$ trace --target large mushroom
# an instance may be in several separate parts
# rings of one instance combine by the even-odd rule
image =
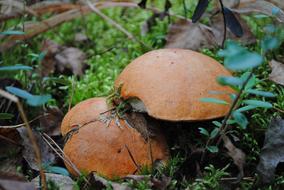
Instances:
[[[136,172],[144,166],[151,167],[155,161],[166,161],[168,158],[168,152],[167,145],[163,136],[158,134],[150,139],[145,139],[137,130],[133,128],[122,119],[118,118],[109,111],[110,109],[106,102],[106,98],[91,98],[78,104],[69,111],[64,118],[61,128],[63,134],[68,139],[64,147],[64,153],[79,170],[85,172],[96,172],[109,178],[118,177],[122,177]],[[76,175],[75,171],[67,165],[66,165],[71,174]]]
[[[115,82],[115,87],[120,90],[122,99],[129,101],[135,111],[146,112],[154,118],[171,121],[196,121],[207,120],[224,116],[229,110],[229,106],[217,104],[201,102],[200,99],[206,97],[216,98],[230,102],[229,93],[234,93],[234,90],[228,87],[219,85],[216,81],[216,76],[231,76],[231,73],[224,68],[220,63],[209,57],[200,53],[189,50],[181,49],[161,49],[149,52],[137,58],[133,61],[124,69]],[[209,93],[214,90],[215,93]],[[217,91],[222,93],[216,93]]]

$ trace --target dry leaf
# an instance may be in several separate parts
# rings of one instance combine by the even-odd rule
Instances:
[[[284,22],[284,11],[275,5],[267,1],[263,0],[253,0],[255,1],[251,1],[240,3],[240,4],[237,8],[231,9],[234,12],[246,14],[247,13],[249,14],[254,12],[259,13],[260,13],[271,16],[275,16],[279,22]],[[273,15],[273,10],[278,10],[278,13],[275,15]]]
[[[194,50],[198,50],[204,47],[209,48],[213,48],[216,43],[213,41],[214,37],[212,30],[208,27],[205,26],[198,23],[194,24],[186,20],[180,20],[176,23],[170,25],[167,37],[167,43],[165,47],[168,48],[181,48]]]
[[[198,23],[194,24],[186,20],[180,20],[176,23],[171,25],[167,37],[167,41],[166,48],[181,48],[195,50],[199,50],[203,48],[213,48],[214,46],[221,45],[223,40],[223,22],[222,15],[214,16],[211,22],[211,27],[203,25]],[[255,42],[255,38],[246,23],[237,15],[236,15],[243,28],[244,34],[242,38],[236,38],[229,30],[227,35],[227,39],[240,40],[245,44],[250,44]]]
[[[74,190],[75,188],[74,189],[75,182],[68,176],[61,175],[57,174],[49,173],[45,173],[46,179],[47,181],[51,181],[54,182],[59,189],[60,190]],[[40,189],[39,184],[39,176],[38,176],[32,180],[32,181],[37,189]]]
[[[272,71],[269,76],[269,79],[275,82],[276,83],[280,84],[284,86],[284,64],[280,62],[278,62],[274,60],[273,60],[269,62],[270,68],[271,66]]]
[[[46,52],[46,54],[41,64],[42,64],[41,71],[40,69],[41,76],[45,77],[55,72],[62,74],[72,74],[80,76],[83,75],[84,71],[87,67],[87,66],[84,62],[86,58],[86,56],[84,52],[77,48],[71,47],[62,46],[56,43],[51,40],[45,40],[43,43],[41,50],[42,51]]]
[[[72,47],[66,47],[68,48],[64,48],[64,50],[55,55],[55,59],[57,62],[57,64],[56,65],[60,73],[64,73],[65,70],[71,70],[73,74],[80,76],[84,75],[83,74],[84,68],[84,62],[86,58],[86,57],[85,53],[80,50],[80,49]]]
[[[26,127],[17,128],[17,129],[23,141],[22,144],[23,148],[24,146],[23,155],[24,159],[25,159],[31,168],[37,171],[39,170],[36,158],[33,147],[32,143],[31,143],[27,132]],[[40,152],[41,150],[42,164],[45,165],[53,164],[55,161],[56,156],[54,154],[50,147],[46,144],[38,133],[34,132],[34,135],[39,146]]]
[[[245,161],[246,156],[245,154],[242,150],[234,146],[234,145],[228,137],[224,135],[222,135],[222,140],[223,138],[224,145],[228,151],[228,155],[233,159],[235,165],[238,167],[239,171],[238,178],[236,182],[237,183],[239,183],[244,175],[244,170],[243,172]]]
[[[50,136],[57,136],[61,135],[60,126],[61,126],[61,122],[64,116],[63,112],[57,107],[47,107],[45,111],[44,112],[43,117],[40,118],[40,127],[42,131]]]
[[[0,172],[0,189],[3,190],[35,190],[33,183],[29,182],[28,182],[23,178],[19,176],[6,174],[1,174]]]
[[[284,120],[280,118],[276,118],[271,121],[271,122],[265,134],[265,138],[263,147],[261,150],[259,163],[257,167],[257,171],[260,177],[260,182],[259,180],[258,184],[265,184],[273,182],[275,170],[277,166],[280,162],[284,162]]]

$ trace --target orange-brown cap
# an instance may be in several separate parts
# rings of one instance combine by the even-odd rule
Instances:
[[[112,118],[109,124],[109,122],[98,119],[96,113],[95,109],[89,109],[94,115],[90,119],[94,122],[88,122],[70,136],[64,147],[64,153],[80,171],[83,171],[88,173],[93,171],[109,178],[118,177],[122,177],[137,172],[137,167],[135,163],[140,166],[146,166],[151,167],[152,161],[158,161],[156,160],[166,161],[168,158],[168,148],[164,137],[160,134],[158,134],[147,142],[136,129],[130,127],[124,120]],[[105,107],[100,111],[107,111],[107,104],[104,98],[96,99],[94,98],[86,101],[97,102],[89,105],[96,106],[97,103],[99,108]],[[86,110],[77,109],[76,113],[72,113],[78,118],[81,118],[88,110],[86,106]],[[73,169],[66,165],[71,174],[76,175]],[[85,105],[82,101],[81,105]]]
[[[137,58],[128,65],[119,76],[115,82],[116,89],[122,85],[121,92],[121,96],[125,99],[137,98],[142,101],[149,115],[159,119],[174,121],[196,121],[216,118],[224,116],[228,111],[230,106],[211,103],[200,102],[200,99],[206,97],[216,98],[230,102],[230,98],[227,94],[221,93],[210,94],[210,91],[220,91],[230,93],[235,93],[232,89],[228,87],[219,85],[216,81],[216,77],[221,76],[231,76],[231,73],[225,69],[222,65],[210,57],[194,51],[182,49],[162,49],[149,52]]]
[[[85,124],[93,119],[98,118],[102,112],[105,112],[108,108],[107,109],[106,99],[102,97],[100,98],[91,98],[81,102],[76,105],[67,113],[63,119],[61,126],[61,132],[64,137],[72,128]]]

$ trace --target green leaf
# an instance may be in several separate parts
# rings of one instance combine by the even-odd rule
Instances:
[[[9,86],[10,87],[6,87],[6,90],[11,93],[24,99],[26,99],[27,103],[28,104],[32,106],[38,106],[42,105],[51,99],[51,95],[47,94],[48,95],[33,95],[26,91],[15,87]]]
[[[239,79],[241,78],[236,77],[220,76],[218,77],[217,78],[217,82],[222,85],[227,85],[236,86],[241,85],[243,84],[243,80]]]
[[[250,89],[256,85],[258,81],[256,77],[255,76],[254,74],[249,80],[245,87],[245,90]],[[244,81],[246,81],[250,74],[250,72],[245,72],[240,78]]]
[[[0,71],[7,71],[22,70],[32,70],[33,68],[29,66],[21,65],[16,65],[12,66],[6,66],[0,67]]]
[[[235,56],[247,50],[241,46],[237,43],[233,41],[229,41],[231,40],[227,41],[226,41],[225,45],[225,49],[218,51],[218,56],[223,57],[228,57]]]
[[[15,116],[13,114],[7,113],[0,113],[0,120],[8,120],[13,118]]]
[[[254,89],[249,89],[244,92],[246,92],[250,94],[259,95],[259,96],[268,97],[276,97],[276,95],[270,92],[256,90]]]
[[[256,108],[257,108],[257,106],[249,105],[247,106],[245,106],[237,109],[236,111],[241,112],[252,110]]]
[[[46,103],[51,99],[51,95],[47,94],[48,95],[33,95],[33,97],[27,99],[27,103],[32,106],[38,106],[42,105]]]
[[[198,128],[201,134],[205,135],[205,136],[209,137],[209,132],[204,128],[200,128],[202,127]]]
[[[208,146],[206,147],[209,152],[213,153],[217,153],[219,150],[217,146]]]
[[[46,168],[45,166],[45,170],[47,173],[51,173],[60,174],[65,176],[69,176],[69,173],[65,168],[56,166],[47,166]]]
[[[8,31],[0,32],[0,35],[23,35],[26,33],[22,31],[19,31],[7,30]]]
[[[279,47],[280,43],[279,39],[275,37],[269,36],[265,37],[261,42],[261,47],[263,50],[265,52],[269,50],[275,49],[275,48]]]
[[[5,88],[7,89],[6,90],[11,93],[22,98],[27,99],[28,99],[33,97],[33,95],[26,91],[18,88],[17,87],[9,86]]]
[[[243,53],[233,56],[224,59],[224,66],[230,70],[235,71],[241,71],[251,69],[256,67],[263,63],[263,57],[256,53],[247,52],[243,52]]]
[[[219,128],[222,126],[222,125],[223,124],[218,121],[213,121],[212,123]]]
[[[219,104],[228,105],[229,103],[223,100],[218,99],[214,98],[201,98],[200,101],[203,102],[214,103]]]
[[[245,115],[240,112],[236,111],[235,110],[232,114],[233,117],[238,124],[244,129],[247,127],[248,123],[248,121]]]
[[[211,131],[210,136],[211,140],[212,139],[216,137],[217,136],[219,132],[219,128],[215,128]]]
[[[271,103],[266,102],[257,100],[243,100],[243,103],[254,106],[259,107],[267,108],[271,108],[273,107]]]
[[[237,122],[235,120],[229,119],[229,121],[228,119],[226,123],[229,125],[235,124]]]
[[[251,52],[246,49],[235,42],[231,41],[227,41],[225,45],[225,49],[218,52],[218,55],[225,58],[224,61],[224,66],[228,69],[234,71],[240,71],[254,68],[261,64],[263,60],[262,56],[254,52]]]

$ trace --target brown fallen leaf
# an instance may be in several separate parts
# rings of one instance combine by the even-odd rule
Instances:
[[[68,74],[72,73],[72,74],[80,76],[83,75],[84,71],[87,67],[85,63],[86,56],[84,52],[77,48],[71,47],[62,46],[58,44],[51,40],[45,40],[43,43],[41,50],[42,51],[46,52],[46,54],[42,62],[42,66],[40,71],[41,77],[45,77],[55,72],[62,74]]]
[[[257,13],[261,13],[269,16],[273,16],[280,22],[284,22],[284,11],[272,3],[264,0],[252,0],[250,1],[245,1],[241,3],[240,4],[237,8],[231,9],[234,12],[245,14]],[[273,15],[273,10],[277,10],[277,14]]]
[[[265,133],[265,137],[264,144],[261,150],[259,162],[257,166],[257,172],[260,178],[257,185],[261,185],[270,183],[274,180],[276,167],[280,162],[284,162],[284,120],[281,118],[273,118],[266,132]]]
[[[64,73],[65,70],[71,70],[73,74],[78,76],[82,76],[84,71],[84,62],[86,58],[86,57],[85,53],[80,50],[80,49],[72,47],[66,47],[60,52],[55,55],[55,59],[57,63],[56,65],[60,73]]]
[[[24,178],[16,175],[4,173],[0,173],[0,189],[3,190],[35,190],[35,186],[31,182],[27,182]]]
[[[24,147],[23,154],[24,159],[26,160],[30,167],[34,170],[39,171],[38,165],[32,144],[29,139],[26,127],[21,127],[17,129],[22,139],[22,146]],[[56,159],[56,157],[55,155],[49,146],[46,144],[38,133],[34,131],[34,135],[36,138],[37,143],[41,152],[42,163],[43,165],[45,164],[47,165],[55,163]]]
[[[167,41],[166,48],[182,48],[194,50],[199,50],[203,48],[212,48],[216,46],[221,45],[223,40],[223,22],[222,15],[217,15],[211,20],[210,27],[199,23],[194,24],[187,20],[179,20],[178,22],[171,25],[167,37]],[[236,15],[243,28],[244,34],[242,38],[238,38],[228,31],[227,39],[239,40],[245,44],[250,44],[255,42],[255,38],[246,23],[237,15]]]
[[[49,135],[50,136],[57,136],[61,135],[60,126],[61,126],[61,122],[64,116],[63,112],[57,107],[47,107],[45,111],[44,112],[43,117],[40,117],[40,125],[41,131]]]
[[[273,60],[269,62],[270,68],[271,66],[272,71],[269,75],[269,79],[278,84],[280,84],[284,86],[284,64],[280,62]]]
[[[169,30],[167,36],[167,42],[165,47],[168,48],[181,48],[194,50],[198,50],[204,47],[209,48],[213,48],[216,44],[217,43],[213,41],[215,37],[211,28],[204,25],[198,23],[194,24],[190,22],[187,20],[182,19],[175,23],[170,25]]]
[[[239,169],[239,173],[237,179],[238,180],[234,183],[239,183],[243,177],[244,175],[244,170],[243,172],[246,157],[245,153],[240,149],[234,146],[234,145],[231,141],[226,135],[222,135],[222,140],[223,138],[224,145],[228,151],[227,154],[233,159],[234,163],[238,168]]]

